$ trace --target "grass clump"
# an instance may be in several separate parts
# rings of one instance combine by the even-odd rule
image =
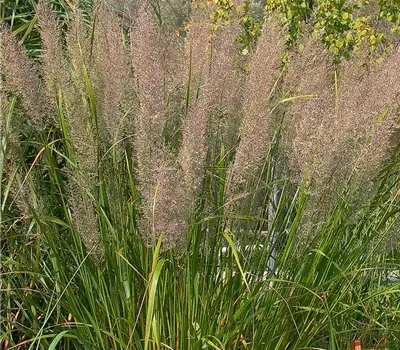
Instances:
[[[67,33],[61,33],[48,3],[43,0],[37,8],[43,50],[39,63],[30,60],[11,30],[4,26],[2,35],[1,202],[1,249],[2,279],[1,344],[4,349],[334,349],[345,349],[358,337],[368,347],[397,349],[400,345],[399,278],[399,160],[398,137],[399,85],[399,51],[394,50],[382,64],[357,71],[352,60],[335,66],[326,52],[307,37],[303,52],[290,52],[287,66],[283,64],[285,30],[274,17],[267,19],[256,46],[246,57],[238,53],[240,30],[234,18],[216,31],[207,9],[194,9],[184,39],[161,26],[147,1],[140,7],[128,32],[112,9],[98,2],[84,18],[77,5],[72,7]]]

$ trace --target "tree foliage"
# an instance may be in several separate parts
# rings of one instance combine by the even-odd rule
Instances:
[[[292,46],[296,41],[304,23],[310,23],[315,34],[320,35],[323,41],[336,58],[347,57],[364,43],[367,43],[371,51],[383,54],[392,48],[394,40],[399,33],[400,25],[399,19],[400,5],[399,0],[384,0],[374,1],[362,0],[356,1],[334,0],[296,0],[292,1],[282,0],[267,0],[266,7],[266,13],[279,12],[283,23],[289,25],[289,34],[287,40],[288,45]]]

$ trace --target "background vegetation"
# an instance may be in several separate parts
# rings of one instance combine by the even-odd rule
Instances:
[[[399,167],[400,53],[398,44],[399,6],[395,1],[346,2],[340,1],[295,1],[237,2],[224,0],[188,3],[184,1],[114,3],[55,1],[2,1],[1,76],[1,157],[0,162],[1,230],[1,347],[10,349],[349,349],[352,339],[361,339],[364,348],[400,349]]]

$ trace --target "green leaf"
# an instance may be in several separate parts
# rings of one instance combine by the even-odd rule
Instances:
[[[240,261],[238,252],[232,239],[228,234],[227,232],[223,232],[223,237],[225,238],[229,245],[231,249],[235,259],[236,263],[237,264],[241,274],[244,282],[249,292],[250,292],[250,288],[247,282],[246,277],[242,268]]]
[[[64,336],[66,336],[69,331],[67,330],[65,331],[63,331],[56,336],[53,340],[49,346],[48,350],[54,350],[60,341]]]

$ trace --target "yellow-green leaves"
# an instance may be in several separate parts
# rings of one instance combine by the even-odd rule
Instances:
[[[386,20],[388,22],[390,22],[391,26],[390,31],[394,34],[400,34],[400,1],[398,0],[379,0],[380,10],[379,17]]]
[[[283,23],[288,24],[290,34],[287,39],[287,43],[290,47],[295,43],[303,22],[313,23],[313,29],[314,33],[320,35],[323,41],[329,50],[338,60],[342,57],[348,57],[353,51],[358,49],[362,43],[366,43],[372,51],[377,51],[378,48],[383,48],[383,55],[386,51],[384,46],[391,46],[386,43],[386,33],[377,29],[377,21],[391,22],[390,32],[394,34],[400,34],[400,1],[379,0],[379,14],[371,8],[366,0],[362,0],[355,2],[345,2],[337,0],[317,0],[311,3],[301,0],[288,1],[286,0],[267,0],[266,8],[267,14],[276,11],[280,12]]]

